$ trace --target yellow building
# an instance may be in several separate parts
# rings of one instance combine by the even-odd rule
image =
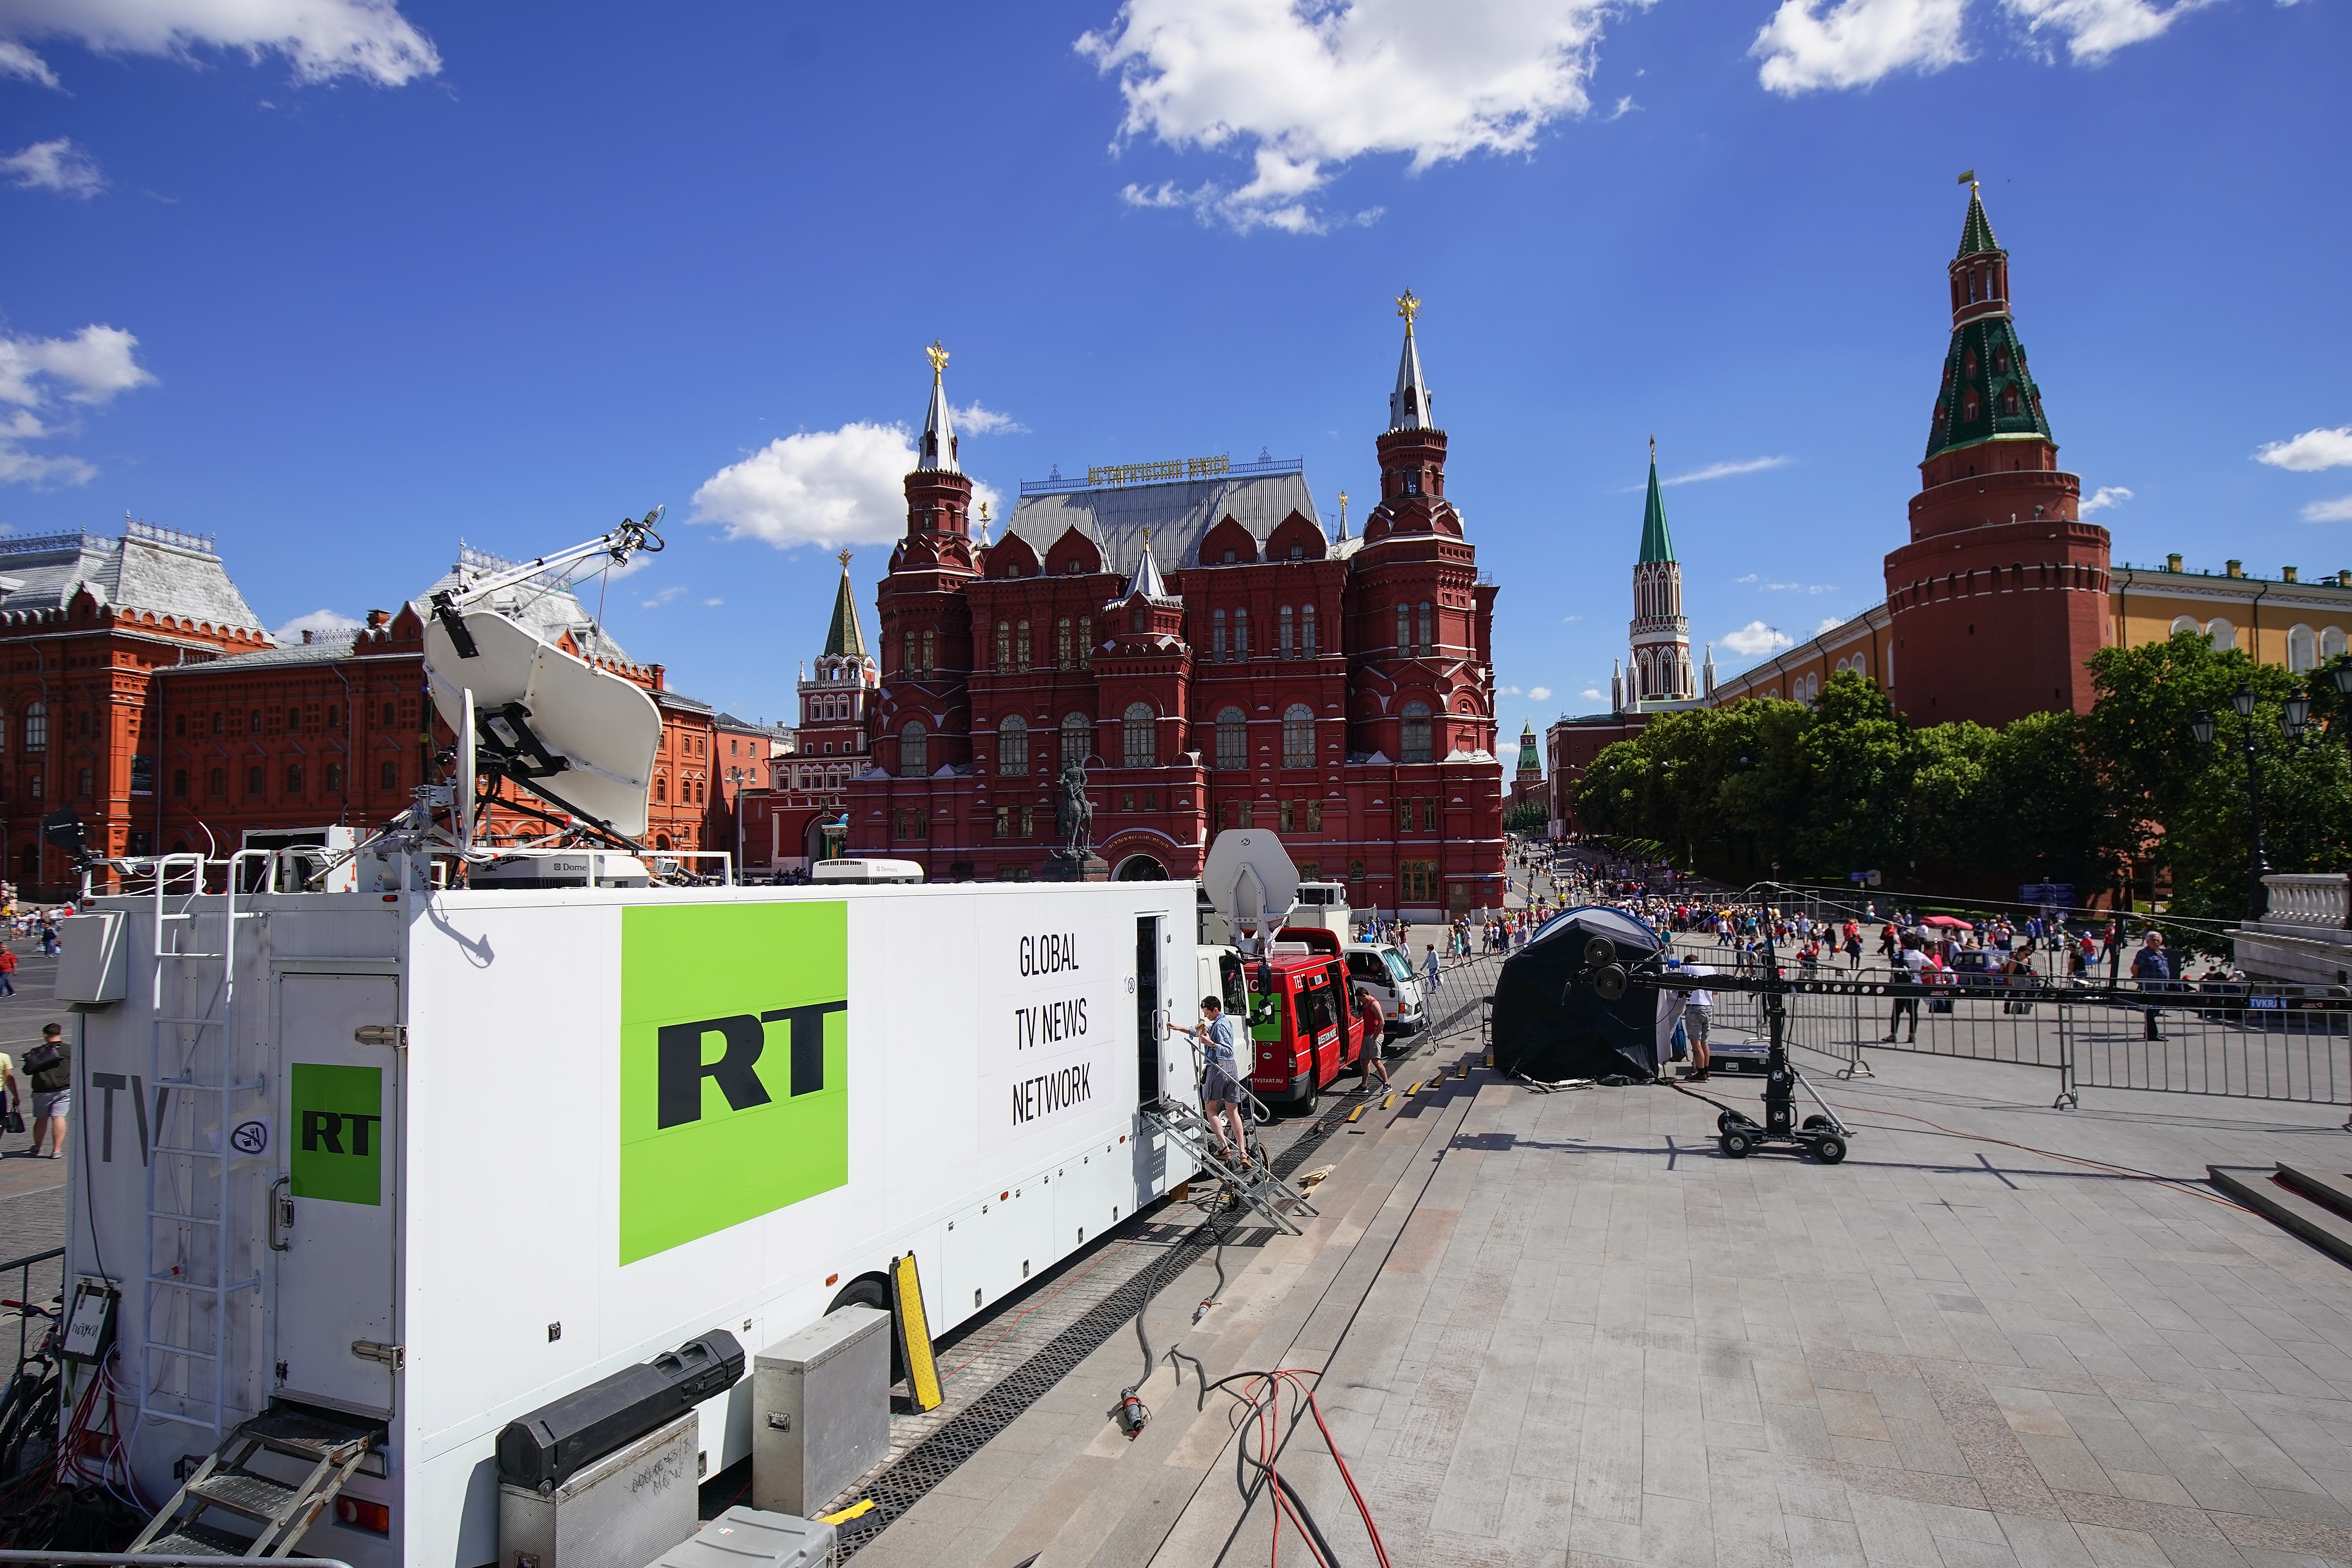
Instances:
[[[2303,581],[2296,566],[2283,567],[2277,579],[2248,576],[2241,561],[2230,560],[2221,572],[2186,570],[2179,554],[2171,554],[2161,567],[2118,563],[2111,569],[2107,646],[2130,647],[2164,640],[2181,629],[2199,632],[2221,647],[2238,647],[2257,659],[2301,672],[2346,651],[2352,631],[2352,571],[2340,571],[2316,581]],[[1856,668],[1885,685],[1892,678],[1887,611],[1883,604],[1712,685],[1706,697],[1712,706],[1755,696],[1810,700],[1838,670]]]

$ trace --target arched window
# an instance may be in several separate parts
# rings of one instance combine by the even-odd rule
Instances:
[[[1131,610],[1130,618],[1130,630],[1137,635],[1143,635],[1150,630],[1150,616],[1148,605],[1139,602]]]
[[[1029,773],[1029,740],[1026,720],[1019,715],[1008,715],[1000,721],[998,745],[998,773],[1012,777]]]
[[[2206,631],[2210,647],[2216,651],[2225,651],[2237,646],[2235,628],[2225,619],[2217,617],[2207,625]]]
[[[304,786],[304,769],[301,763],[289,763],[286,768],[285,789],[289,797],[299,797],[302,795]]]
[[[1226,661],[1229,658],[1227,616],[1225,609],[1218,608],[1212,613],[1212,658],[1213,661]]]
[[[299,707],[289,707],[285,728],[287,732],[290,734],[300,732],[302,727],[301,711]]]
[[[902,673],[911,677],[920,668],[918,660],[918,641],[916,632],[910,629],[904,633],[902,642]]]
[[[340,794],[343,788],[343,777],[341,764],[330,762],[325,766],[325,788],[329,794]]]
[[[398,787],[397,769],[398,765],[395,761],[386,760],[380,763],[379,788],[385,791],[394,790]],[[215,770],[214,776],[215,782],[215,794],[221,793],[218,786],[219,770]]]
[[[1433,605],[1424,600],[1418,607],[1418,635],[1416,640],[1417,647],[1424,658],[1435,653]]]
[[[910,721],[901,729],[899,740],[899,776],[907,778],[919,778],[928,774],[927,757],[927,731],[920,721]]]
[[[1395,643],[1401,656],[1411,657],[1412,652],[1410,627],[1410,607],[1401,601],[1396,607]]]
[[[1283,765],[1288,768],[1312,767],[1316,763],[1314,717],[1311,709],[1302,703],[1289,705],[1283,714]]]
[[[1156,714],[1149,703],[1138,702],[1128,706],[1123,716],[1123,763],[1129,768],[1156,766]]]
[[[667,796],[666,778],[656,777],[654,783],[654,798],[656,803],[667,804]]]
[[[922,633],[921,641],[922,669],[927,676],[936,669],[935,651],[935,631],[926,628]]]
[[[1091,619],[1090,616],[1081,616],[1077,622],[1078,663],[1081,669],[1091,669],[1092,647]]]
[[[23,721],[23,749],[27,753],[37,753],[45,752],[47,747],[48,721],[45,704],[36,700],[26,708]]]
[[[396,722],[394,703],[388,700],[383,705],[383,727],[393,728]],[[220,732],[219,715],[215,714],[215,732]]]
[[[2019,400],[2016,387],[2012,384],[2003,387],[1999,400],[2000,411],[2004,416],[2015,416],[2019,410]]]
[[[1009,671],[1012,668],[1011,639],[1011,622],[998,621],[994,627],[995,662],[998,672]]]
[[[2323,661],[2335,658],[2343,654],[2347,648],[2347,635],[2338,627],[2329,626],[2319,631],[2317,647],[2319,657]]]
[[[186,798],[189,793],[189,774],[187,769],[175,769],[173,775],[173,795],[174,798]]]
[[[1032,639],[1030,624],[1025,618],[1017,622],[1015,637],[1016,668],[1025,671],[1031,668],[1032,658]]]
[[[1236,608],[1234,613],[1235,658],[1245,661],[1250,658],[1251,647],[1249,629],[1248,612],[1246,608]]]
[[[1974,387],[1969,387],[1964,392],[1962,399],[1962,417],[1964,421],[1972,422],[1978,419],[1980,407],[1978,393]]]
[[[1092,751],[1094,721],[1087,714],[1072,712],[1065,715],[1060,723],[1060,759],[1065,767],[1074,763],[1083,764]]]
[[[1240,707],[1229,706],[1220,710],[1215,717],[1215,767],[1226,770],[1239,770],[1247,767],[1246,716]]]
[[[1303,649],[1306,656],[1311,658],[1317,656],[1318,650],[1316,605],[1309,603],[1301,606],[1301,623]]]
[[[1407,703],[1402,710],[1402,761],[1407,763],[1427,763],[1432,760],[1431,710],[1427,704],[1415,700]]]
[[[1277,610],[1277,643],[1278,658],[1288,658],[1295,657],[1295,633],[1293,606],[1283,605]]]
[[[2290,630],[2287,640],[2287,664],[2291,672],[2299,674],[2308,671],[2317,663],[2315,634],[2310,626],[2298,625]]]
[[[1074,667],[1074,653],[1072,640],[1072,624],[1069,617],[1065,616],[1058,619],[1056,633],[1056,667],[1066,669]]]
[[[2174,634],[2184,632],[2194,634],[2201,634],[2202,628],[2200,623],[2193,616],[2182,616],[2178,617],[2171,623],[2169,630]]]

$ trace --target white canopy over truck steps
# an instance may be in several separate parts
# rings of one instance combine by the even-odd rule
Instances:
[[[279,1405],[244,1421],[205,1459],[128,1549],[132,1553],[234,1558],[287,1557],[370,1451],[380,1445],[385,1434],[382,1425]],[[264,1452],[309,1468],[299,1479],[290,1483],[255,1470],[253,1464]],[[225,1514],[235,1528],[213,1521]]]

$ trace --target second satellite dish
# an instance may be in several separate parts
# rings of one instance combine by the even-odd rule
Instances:
[[[457,732],[465,731],[464,692],[472,691],[478,756],[484,772],[495,769],[570,813],[596,819],[618,835],[634,838],[646,832],[647,796],[662,725],[657,708],[642,689],[542,640],[504,616],[486,609],[454,613],[469,653],[442,616],[428,617],[423,637],[436,712]]]

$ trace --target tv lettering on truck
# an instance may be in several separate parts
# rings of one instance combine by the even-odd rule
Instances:
[[[1109,1052],[1116,1044],[1102,1025],[1108,998],[1093,988],[1114,981],[1108,961],[1088,967],[1090,933],[1066,930],[1010,933],[987,968],[993,971],[986,992],[1003,1009],[994,1048],[983,1050],[980,1100],[981,1145],[991,1148],[1033,1131],[1052,1130],[1057,1118],[1111,1094]],[[1116,951],[1116,943],[1102,942],[1106,953]]]

